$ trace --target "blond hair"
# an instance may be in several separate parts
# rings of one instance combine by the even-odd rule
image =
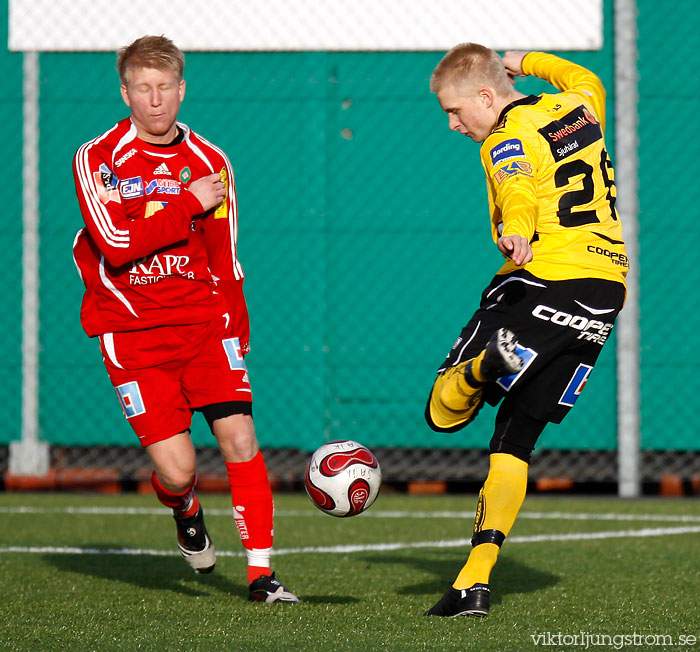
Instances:
[[[497,93],[506,95],[512,91],[512,86],[501,58],[494,50],[475,43],[462,43],[452,48],[435,67],[430,80],[430,92],[436,92],[448,86],[452,86],[459,90],[468,91],[476,91],[481,86],[487,86],[493,88]]]
[[[152,68],[160,70],[173,70],[179,81],[183,79],[185,61],[183,52],[169,39],[163,35],[159,36],[147,35],[139,38],[129,45],[122,48],[118,51],[117,62],[117,69],[121,83],[127,85],[129,71],[136,68]]]

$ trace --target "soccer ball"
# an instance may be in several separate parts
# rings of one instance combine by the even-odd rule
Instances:
[[[368,448],[354,441],[348,440],[338,440],[323,445],[314,452],[307,465],[305,475],[305,487],[308,495],[314,505],[327,514],[339,517],[349,517],[359,514],[371,506],[379,492],[381,484],[381,469],[375,456]]]

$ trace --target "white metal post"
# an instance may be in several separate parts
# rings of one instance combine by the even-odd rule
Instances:
[[[641,492],[640,380],[639,237],[638,166],[638,92],[637,7],[636,0],[614,0],[615,102],[616,183],[618,191],[618,206],[630,267],[627,277],[627,294],[625,306],[618,319],[617,326],[618,435],[618,492],[620,496],[629,497],[639,496]]]
[[[22,421],[21,440],[10,442],[9,459],[9,472],[14,475],[45,475],[49,468],[49,445],[39,440],[38,408],[39,404],[39,82],[39,55],[35,52],[26,52],[23,56],[23,165],[22,181],[23,186],[22,297]]]

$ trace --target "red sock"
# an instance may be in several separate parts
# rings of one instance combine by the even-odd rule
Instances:
[[[159,501],[164,505],[171,508],[176,518],[186,518],[195,515],[201,506],[194,490],[196,482],[196,476],[193,480],[191,484],[183,493],[179,494],[173,493],[161,485],[154,470],[151,477],[151,482]]]
[[[234,518],[242,542],[248,557],[248,584],[262,575],[270,575],[272,571],[269,565],[269,558],[273,542],[273,500],[263,453],[259,452],[251,461],[240,463],[225,462],[231,490]]]

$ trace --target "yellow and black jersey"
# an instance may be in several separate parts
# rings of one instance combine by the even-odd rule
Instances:
[[[523,72],[545,79],[563,92],[522,98],[505,107],[495,129],[481,145],[481,159],[486,173],[493,235],[495,241],[501,235],[522,235],[531,240],[534,259],[524,267],[535,276],[551,280],[582,278],[599,278],[623,282],[628,266],[619,217],[615,209],[616,192],[613,169],[604,143],[605,115],[605,91],[599,79],[586,69],[552,55],[532,52],[523,59]],[[509,259],[498,273],[505,274],[519,268]]]

